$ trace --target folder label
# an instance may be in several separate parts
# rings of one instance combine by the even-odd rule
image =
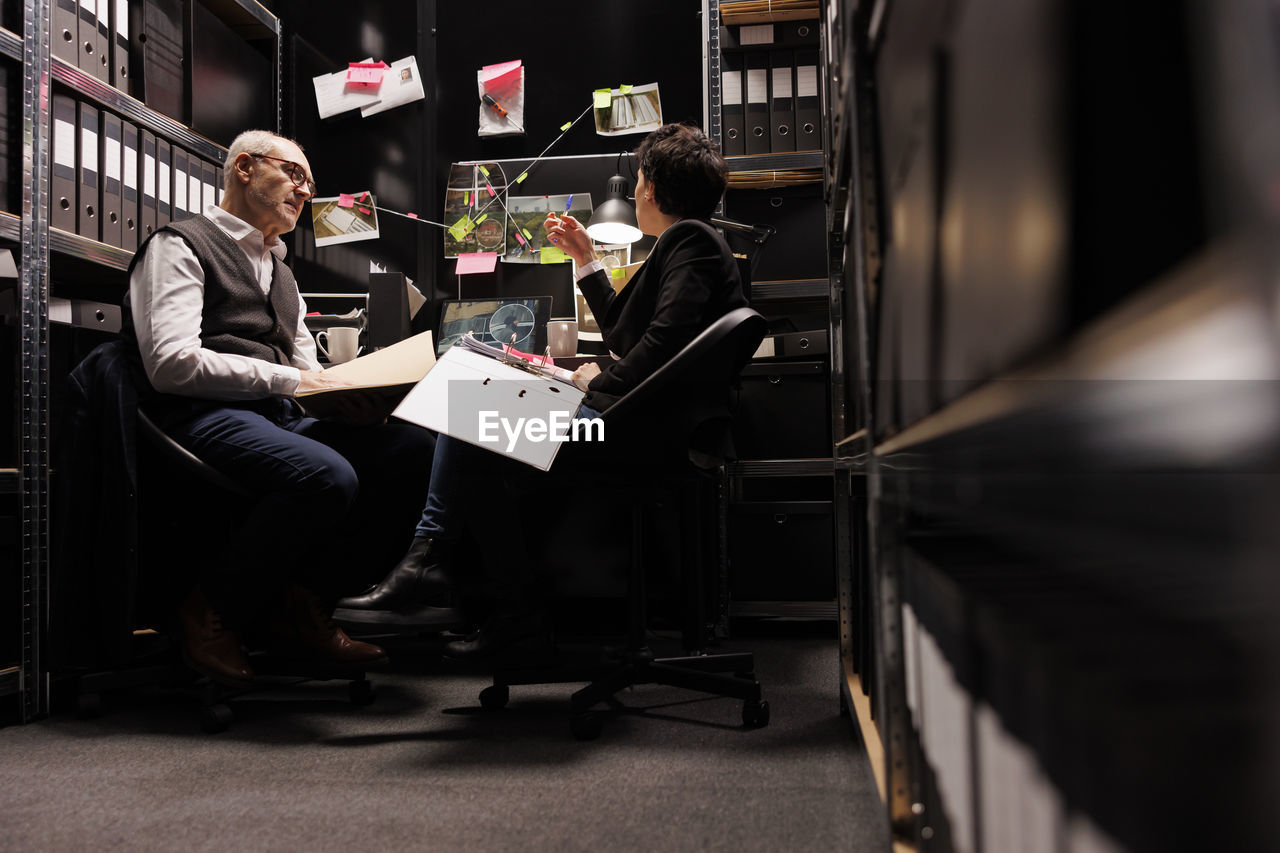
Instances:
[[[148,153],[144,155],[144,181],[143,190],[144,196],[155,198],[157,194],[156,177],[156,163],[154,155]],[[160,186],[164,186],[163,181]]]
[[[174,180],[173,189],[174,191],[173,202],[175,209],[175,219],[177,212],[187,210],[187,189],[188,183],[185,171],[175,166],[174,171]]]
[[[98,171],[98,146],[97,133],[93,130],[82,128],[81,141],[81,163],[82,171],[86,173],[94,173],[95,178]],[[96,187],[96,181],[90,185]]]
[[[201,213],[201,208],[200,200],[201,198],[201,184],[200,177],[193,169],[188,177],[189,185],[187,211],[193,213]]]
[[[148,174],[158,174],[158,190],[156,196],[161,204],[167,205],[170,201],[170,164],[163,161],[159,162],[157,170],[153,160],[148,166]]]
[[[54,148],[53,153],[55,166],[64,166],[71,170],[71,175],[74,175],[75,163],[75,129],[72,124],[64,120],[54,119]]]
[[[751,26],[741,26],[739,33],[739,44],[743,46],[762,44],[772,44],[774,40],[774,24],[763,24]]]
[[[747,73],[747,103],[766,103],[768,98],[768,69],[749,69]]]
[[[137,179],[137,162],[136,151],[131,147],[126,147],[123,162],[123,183],[125,187],[131,190],[136,190],[138,186]],[[151,192],[154,196],[154,187],[152,187]],[[155,162],[152,158],[152,166]]]
[[[104,145],[104,176],[109,180],[119,181],[121,177],[121,149],[120,140],[106,135]]]
[[[817,69],[814,65],[796,67],[796,97],[814,97],[818,96]]]
[[[791,68],[772,68],[772,76],[773,94],[774,98],[792,98]]]
[[[738,70],[731,71],[723,71],[722,78],[723,95],[722,104],[735,104],[740,106],[742,102],[742,85],[741,76],[742,72]]]

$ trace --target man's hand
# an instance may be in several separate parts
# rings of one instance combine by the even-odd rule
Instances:
[[[329,376],[323,371],[311,371],[301,370],[300,379],[296,393],[325,390],[347,387],[351,387],[355,384],[347,380]]]
[[[572,216],[558,216],[555,212],[550,212],[544,222],[544,227],[552,243],[571,256],[580,267],[596,259],[591,239],[582,225]]]
[[[588,391],[588,386],[591,380],[600,374],[601,370],[596,362],[586,362],[576,369],[573,373],[571,378],[575,386],[584,392]]]

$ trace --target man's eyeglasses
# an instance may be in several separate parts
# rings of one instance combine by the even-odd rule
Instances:
[[[249,153],[253,158],[266,159],[281,163],[292,182],[297,187],[305,187],[310,196],[316,197],[316,186],[315,182],[307,178],[305,169],[299,163],[268,155]]]

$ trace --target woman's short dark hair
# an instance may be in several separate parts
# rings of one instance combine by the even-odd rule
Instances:
[[[710,218],[726,187],[727,166],[716,143],[711,140],[697,127],[672,123],[664,125],[651,133],[643,140],[636,152],[638,164],[647,181],[652,183],[657,204],[662,213],[683,218]]]

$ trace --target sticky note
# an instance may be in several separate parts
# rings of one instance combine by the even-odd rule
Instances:
[[[621,95],[627,95],[631,93],[633,86],[629,84],[621,84],[619,90]]]
[[[474,225],[478,225],[488,219],[488,214],[483,214],[474,221]]]
[[[464,203],[470,207],[470,191],[464,193]]]
[[[594,90],[594,109],[610,109],[612,96],[609,88]]]
[[[522,229],[524,235],[528,240],[532,241],[533,237],[527,229]]]
[[[480,165],[478,168],[483,175],[488,178],[490,173],[484,165]]]
[[[417,214],[412,212],[409,212],[405,214],[409,218],[413,219],[417,219],[418,215]]]
[[[490,196],[492,197],[496,196],[496,193],[490,184],[486,183],[486,188]]]
[[[359,207],[358,210],[362,213],[366,215],[371,214],[371,210],[367,208],[363,207]]]
[[[516,178],[515,182],[518,184],[523,182],[527,177],[527,172],[523,172]]]
[[[496,267],[497,257],[497,252],[466,253],[459,256],[455,272],[459,275],[479,273],[492,273]]]
[[[567,122],[561,126],[560,129],[562,133],[568,130],[572,126],[573,122]]]
[[[450,234],[455,241],[462,241],[465,237],[476,225],[469,217],[465,215],[448,229]]]
[[[376,63],[349,63],[346,79],[346,84],[371,89],[379,87],[382,83],[384,71],[388,66],[383,62]]]
[[[515,232],[515,236],[517,240],[522,246],[527,244],[524,238],[519,231]]]
[[[355,198],[352,194],[339,193],[337,205],[342,208],[350,208],[354,206]]]
[[[540,251],[540,264],[552,264],[565,262],[567,258],[564,253],[560,248],[551,246],[544,246]]]
[[[625,272],[622,268],[616,268],[611,271],[611,278],[621,278],[625,276]]]
[[[370,195],[369,191],[365,191],[361,196],[360,199],[366,201],[370,199]]]

